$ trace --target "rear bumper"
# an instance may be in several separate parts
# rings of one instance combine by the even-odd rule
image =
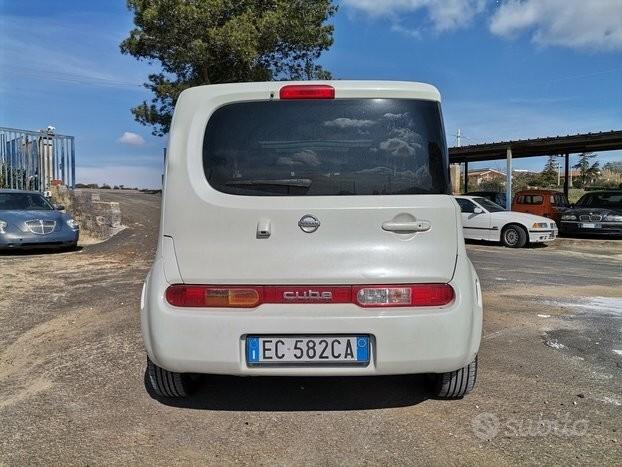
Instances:
[[[192,309],[175,309],[165,302],[163,295],[167,285],[160,260],[156,260],[144,286],[141,307],[142,332],[148,355],[156,364],[171,371],[252,376],[256,375],[309,376],[340,375],[375,375],[446,372],[461,368],[473,360],[479,348],[482,326],[481,294],[476,273],[467,258],[459,258],[452,284],[456,292],[456,299],[449,307],[439,308],[364,309],[352,304],[314,305],[264,305],[252,310]],[[245,360],[245,340],[247,335],[263,334],[369,334],[371,338],[371,361],[367,367],[249,367]]]

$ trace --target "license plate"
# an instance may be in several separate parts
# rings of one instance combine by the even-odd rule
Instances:
[[[581,226],[583,228],[596,228],[596,224],[594,223],[582,223]]]
[[[367,365],[370,359],[369,342],[369,336],[361,335],[348,335],[344,336],[247,336],[246,341],[246,350],[247,364],[251,366],[264,365],[303,365],[326,364]]]

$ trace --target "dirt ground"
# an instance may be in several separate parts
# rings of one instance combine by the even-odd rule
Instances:
[[[448,402],[427,398],[421,377],[333,378],[204,378],[197,395],[180,404],[153,399],[144,388],[145,357],[140,334],[138,307],[141,286],[154,254],[159,218],[159,195],[107,191],[101,199],[120,202],[127,229],[105,243],[85,246],[75,253],[0,255],[0,465],[46,464],[81,465],[106,464],[269,464],[273,465],[398,464],[619,464],[622,455],[622,242],[562,240],[548,247],[511,250],[494,245],[470,244],[468,250],[482,281],[486,306],[477,391],[462,400]]]

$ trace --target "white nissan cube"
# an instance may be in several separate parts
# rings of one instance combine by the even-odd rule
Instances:
[[[438,91],[431,85],[409,82],[357,81],[326,81],[318,82],[273,82],[212,85],[188,89],[179,96],[170,131],[157,255],[145,283],[141,304],[142,332],[148,356],[146,380],[152,392],[161,397],[183,397],[190,393],[196,374],[251,376],[346,376],[416,374],[433,374],[435,398],[460,398],[472,390],[475,384],[482,325],[482,297],[478,277],[465,251],[459,206],[451,195],[447,152]]]

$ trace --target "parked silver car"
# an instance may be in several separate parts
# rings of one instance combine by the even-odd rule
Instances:
[[[14,190],[0,190],[0,250],[35,248],[76,248],[79,236],[79,225],[69,214],[62,212],[63,206],[54,206],[38,192]]]

